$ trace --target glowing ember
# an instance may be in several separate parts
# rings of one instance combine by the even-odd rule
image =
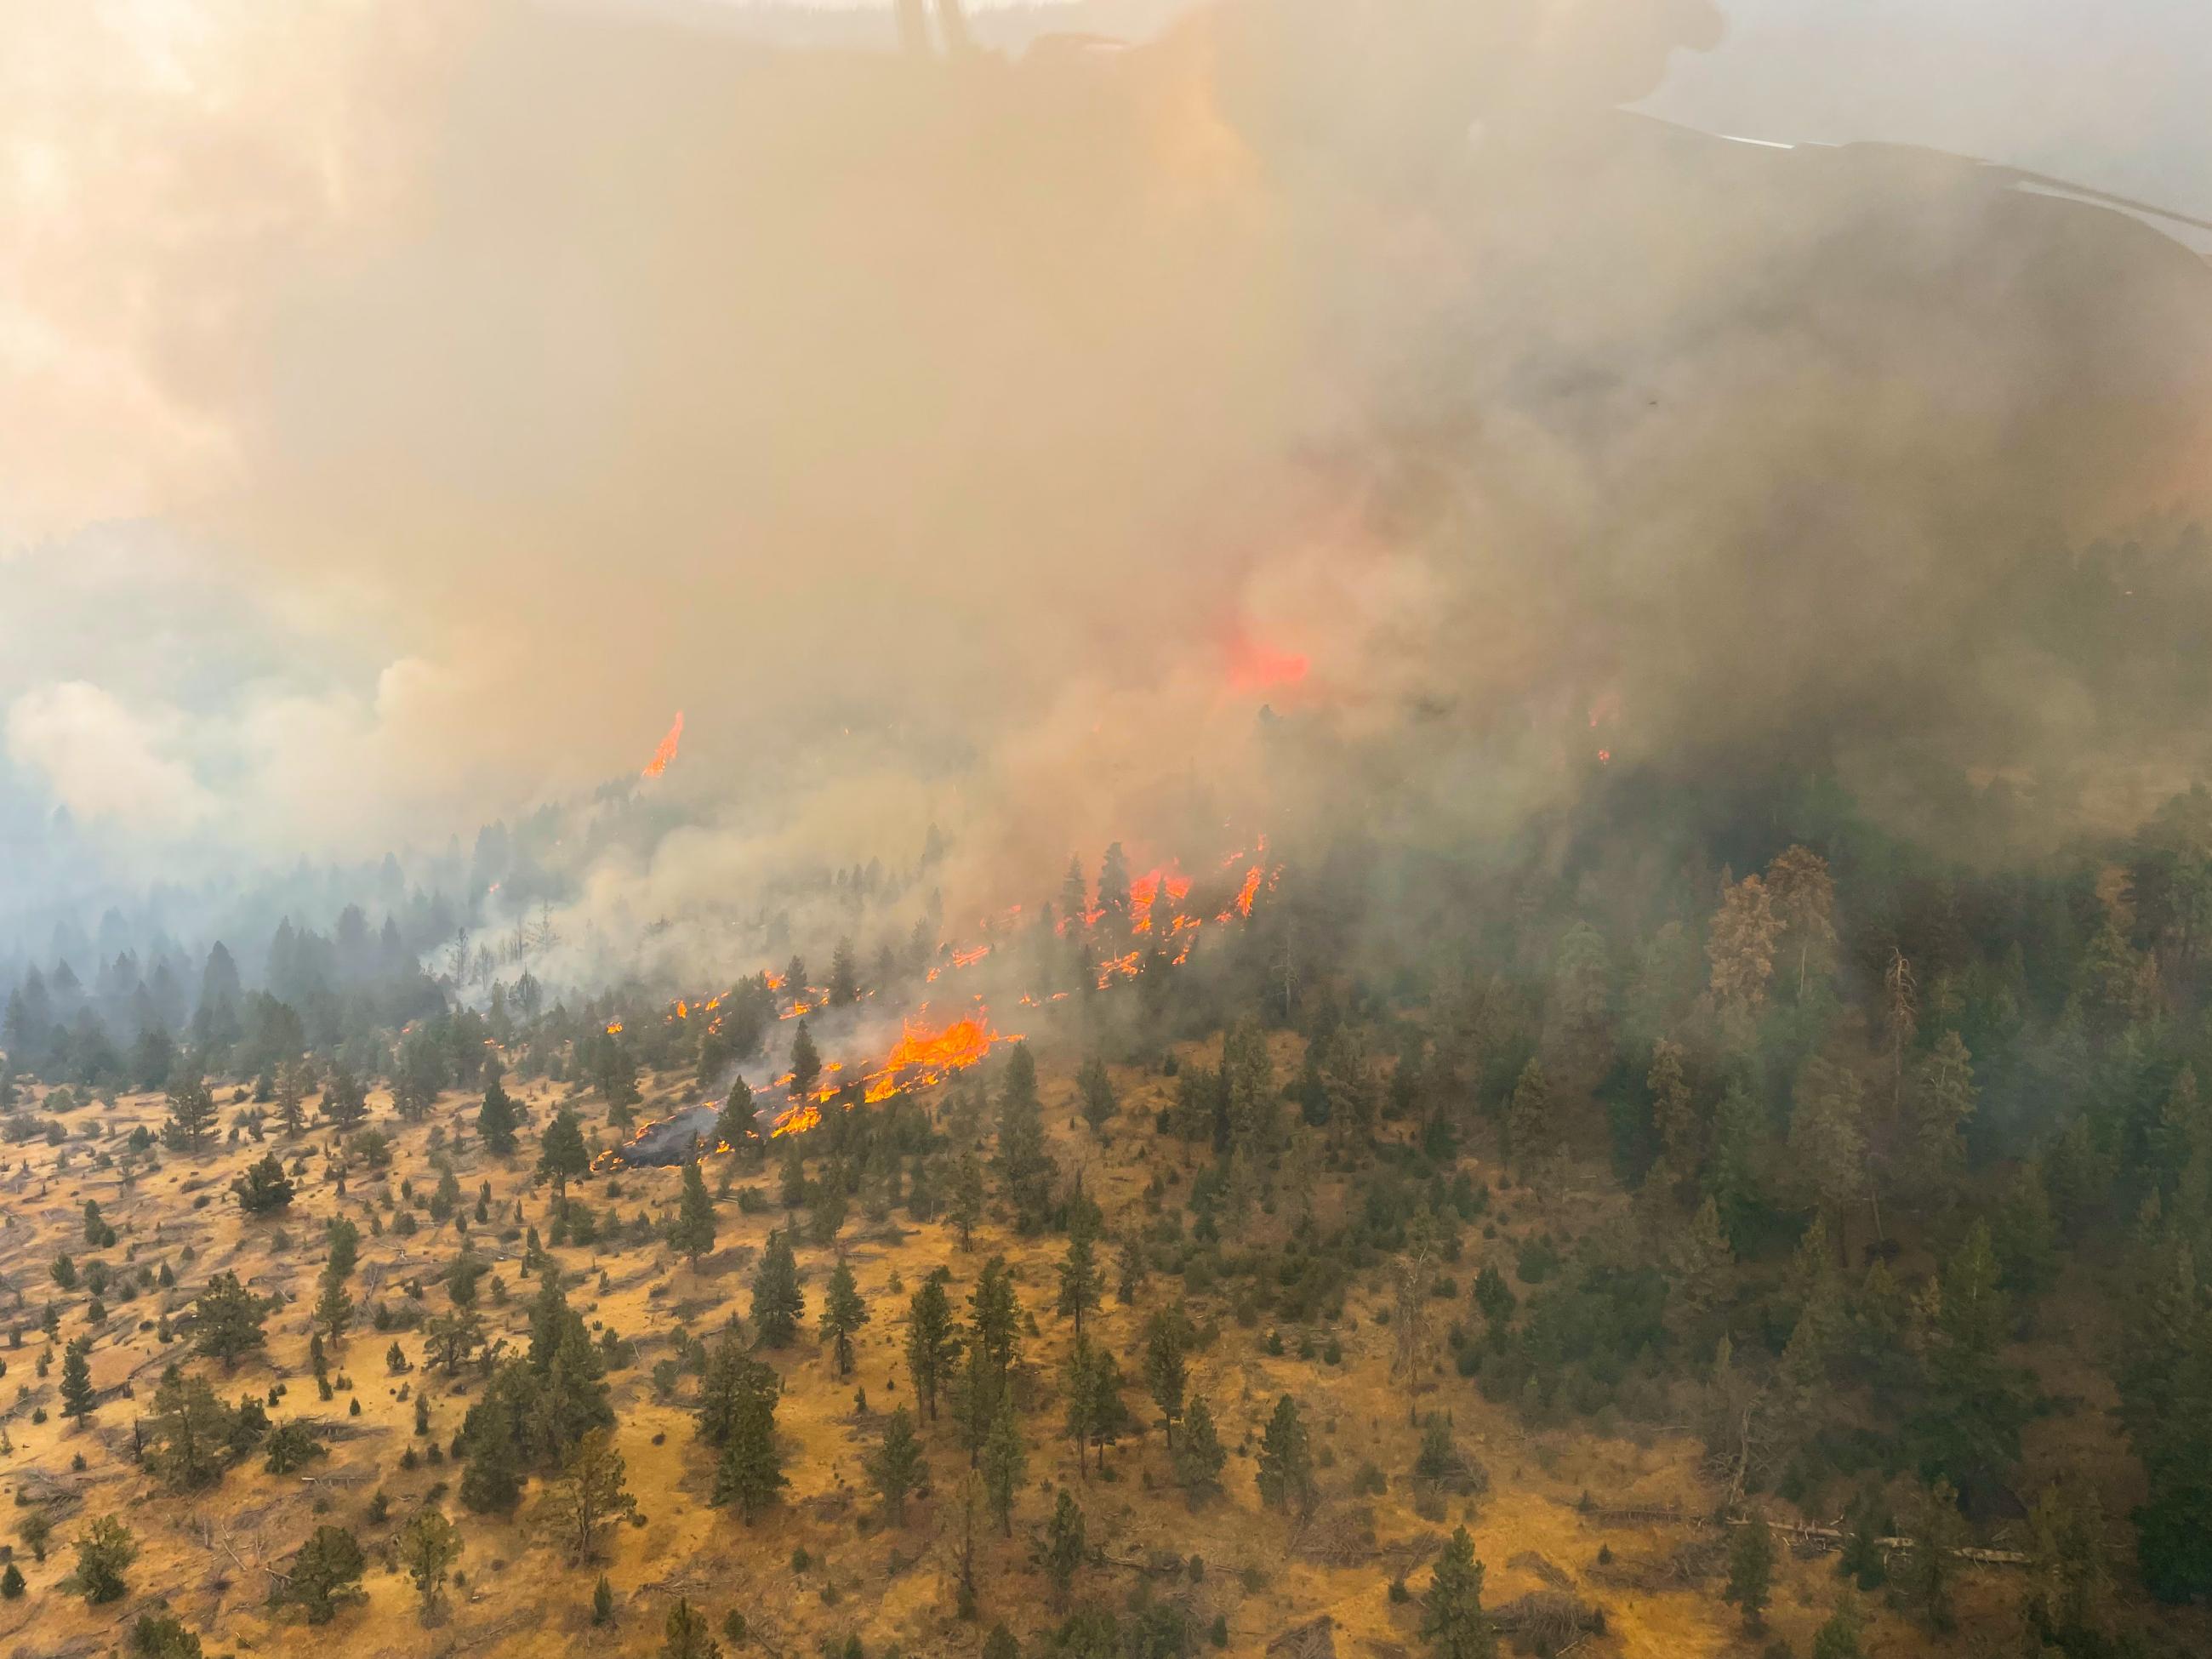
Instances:
[[[677,755],[684,722],[684,713],[678,709],[671,726],[640,775],[645,778],[660,777]]]

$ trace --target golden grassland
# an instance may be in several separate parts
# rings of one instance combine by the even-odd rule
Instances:
[[[368,1215],[410,1176],[420,1201],[433,1188],[429,1136],[468,1130],[455,1164],[471,1212],[480,1182],[545,1233],[550,1194],[531,1182],[529,1152],[502,1164],[474,1139],[475,1097],[453,1093],[422,1126],[399,1123],[379,1096],[371,1119],[395,1139],[394,1163],[380,1178],[353,1167],[342,1196],[321,1156],[331,1133],[216,1147],[198,1161],[164,1152],[157,1170],[126,1185],[94,1155],[165,1115],[159,1096],[118,1100],[116,1138],[84,1141],[7,1148],[0,1181],[0,1269],[20,1297],[0,1293],[0,1324],[23,1328],[0,1385],[14,1450],[0,1460],[1,1528],[21,1493],[47,1503],[56,1527],[44,1564],[17,1549],[28,1593],[0,1607],[0,1654],[64,1659],[120,1647],[139,1613],[165,1602],[218,1653],[520,1656],[657,1653],[669,1603],[687,1595],[714,1620],[741,1609],[761,1652],[789,1656],[857,1633],[870,1654],[972,1654],[994,1620],[1027,1638],[1054,1622],[1042,1578],[1028,1569],[1028,1536],[1071,1482],[1106,1562],[1085,1568],[1076,1592],[1120,1605],[1139,1580],[1226,1624],[1231,1653],[1257,1653],[1283,1631],[1328,1613],[1340,1655],[1419,1651],[1418,1602],[1389,1595],[1399,1570],[1418,1593],[1435,1542],[1464,1519],[1486,1565],[1489,1603],[1559,1584],[1604,1607],[1608,1628],[1577,1650],[1654,1659],[1759,1652],[1778,1634],[1802,1655],[1835,1590],[1830,1563],[1784,1560],[1766,1635],[1747,1636],[1717,1588],[1668,1576],[1682,1529],[1597,1526],[1577,1502],[1709,1509],[1696,1443],[1680,1437],[1607,1437],[1581,1428],[1530,1434],[1439,1358],[1419,1409],[1449,1413],[1460,1443],[1489,1470],[1488,1492],[1421,1517],[1405,1478],[1419,1442],[1392,1367],[1387,1274],[1365,1275],[1346,1297],[1339,1364],[1267,1352],[1267,1324],[1239,1325],[1218,1296],[1190,1298],[1221,1334],[1193,1358],[1191,1392],[1209,1396],[1231,1454],[1223,1495],[1194,1510],[1175,1487],[1135,1359],[1144,1315],[1182,1287],[1155,1275],[1127,1307],[1109,1294],[1096,1329],[1123,1358],[1131,1407],[1147,1427],[1107,1454],[1109,1477],[1084,1479],[1059,1430],[1058,1375],[1070,1335],[1050,1310],[1059,1240],[1020,1240],[993,1223],[962,1253],[948,1224],[848,1223],[842,1243],[873,1313],[847,1380],[811,1336],[832,1253],[802,1242],[809,1335],[773,1361],[785,1379],[786,1502],[752,1528],[707,1502],[714,1464],[693,1443],[688,1381],[672,1401],[657,1399],[648,1376],[679,1326],[705,1335],[747,1307],[751,1266],[779,1213],[748,1215],[722,1201],[716,1249],[694,1271],[659,1241],[557,1250],[586,1322],[635,1342],[635,1360],[611,1374],[619,1440],[643,1524],[615,1528],[596,1564],[574,1565],[550,1533],[539,1481],[511,1519],[473,1516],[445,1498],[466,1540],[447,1610],[426,1628],[410,1583],[381,1553],[408,1515],[460,1473],[423,1455],[452,1437],[481,1382],[426,1371],[419,1334],[398,1335],[416,1368],[394,1376],[367,1310],[420,1277],[429,1310],[445,1305],[436,1273],[458,1245],[452,1224],[372,1237]],[[862,1468],[883,1415],[909,1395],[900,1350],[904,1294],[944,1264],[959,1297],[988,1254],[1006,1255],[1037,1326],[1025,1354],[1038,1380],[1029,1473],[1011,1540],[984,1528],[980,1623],[956,1619],[952,1553],[963,1456],[948,1420],[928,1431],[933,1483],[888,1528]],[[303,1476],[272,1476],[252,1456],[204,1494],[167,1496],[134,1461],[132,1428],[167,1364],[198,1364],[226,1399],[289,1385],[272,1417],[313,1419],[335,1437]],[[1046,1117],[1062,1170],[1079,1170],[1112,1224],[1159,1174],[1187,1190],[1197,1153],[1152,1131],[1168,1084],[1144,1073],[1116,1072],[1122,1115],[1100,1139],[1073,1118],[1072,1065],[1046,1055]],[[287,1303],[268,1320],[268,1349],[230,1374],[157,1339],[156,1323],[222,1269]],[[271,1578],[316,1525],[350,1527],[371,1557],[364,1600],[319,1629],[267,1605]],[[1261,1425],[1281,1393],[1301,1401],[1322,1464],[1323,1506],[1304,1530],[1260,1506],[1251,1461]],[[306,1358],[325,1219],[341,1212],[362,1224],[356,1327],[331,1358],[337,1398],[320,1402]],[[87,1292],[64,1293],[49,1275],[58,1253],[85,1260],[82,1206],[91,1199],[120,1235],[109,1265],[170,1265],[177,1288],[108,1298],[105,1321],[88,1328]],[[124,1601],[92,1607],[62,1587],[82,1525],[107,1511],[125,1518],[141,1547]],[[81,1430],[59,1415],[58,1372],[35,1378],[42,1303],[54,1300],[64,1340],[92,1328],[99,1414]],[[499,1218],[471,1234],[505,1288],[480,1297],[489,1329],[522,1346],[531,1291]],[[248,1219],[228,1193],[231,1179],[270,1147],[309,1157],[289,1214]],[[678,1170],[623,1170],[613,1209],[661,1218],[677,1196]],[[1999,1573],[1970,1573],[1960,1602],[1966,1628],[2008,1626],[2012,1589]],[[1870,1605],[1869,1654],[1929,1652],[1928,1638]],[[604,1570],[617,1599],[611,1627],[590,1623],[591,1589]],[[1370,1464],[1389,1477],[1386,1492],[1354,1494],[1353,1473]],[[1526,1226],[1533,1196],[1513,1193],[1502,1237]],[[542,1085],[519,1097],[541,1127],[555,1102]],[[415,1390],[430,1391],[430,1436],[414,1434]],[[604,1220],[611,1206],[604,1177],[578,1188]],[[1463,1298],[1483,1245],[1455,1267]],[[773,1196],[774,1168],[738,1173]],[[1158,1569],[1199,1556],[1203,1577]],[[678,1097],[663,1088],[641,1109],[666,1110]],[[101,1110],[71,1114],[74,1137]],[[1323,1181],[1323,1219],[1340,1195]],[[368,1518],[380,1489],[389,1518]]]

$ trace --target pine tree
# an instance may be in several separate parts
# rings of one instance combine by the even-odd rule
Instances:
[[[949,1383],[960,1347],[943,1276],[933,1273],[910,1298],[904,1346],[908,1376],[929,1421],[935,1422],[939,1389]]]
[[[1310,1514],[1318,1496],[1312,1453],[1306,1429],[1295,1401],[1287,1395],[1281,1396],[1264,1431],[1255,1474],[1261,1498],[1268,1506],[1287,1514],[1294,1510],[1302,1517]]]
[[[76,1541],[76,1565],[72,1582],[88,1604],[97,1605],[119,1600],[128,1590],[122,1575],[137,1559],[137,1547],[130,1529],[112,1514],[94,1518]]]
[[[1011,1398],[1001,1398],[981,1445],[980,1470],[992,1511],[1004,1535],[1011,1535],[1011,1520],[1015,1500],[1027,1470],[1027,1449]]]
[[[284,1171],[281,1160],[270,1152],[248,1167],[246,1172],[230,1184],[243,1212],[253,1216],[272,1214],[288,1208],[295,1195],[294,1184]]]
[[[951,1198],[945,1214],[955,1231],[961,1251],[972,1249],[974,1230],[982,1218],[986,1194],[981,1164],[975,1149],[971,1146],[962,1149],[957,1160]]]
[[[1437,1560],[1425,1610],[1421,1634],[1438,1659],[1492,1659],[1497,1650],[1496,1637],[1481,1602],[1485,1567],[1475,1559],[1471,1536],[1463,1524],[1456,1528]]]
[[[1218,1486],[1227,1453],[1219,1440],[1209,1401],[1202,1394],[1191,1401],[1185,1414],[1182,1435],[1173,1448],[1172,1461],[1176,1481],[1194,1500]]]
[[[788,1346],[797,1335],[798,1324],[804,1313],[805,1297],[799,1283],[795,1261],[787,1233],[781,1229],[769,1231],[752,1287],[751,1321],[762,1343],[771,1349]]]
[[[148,1468],[171,1492],[182,1492],[211,1486],[221,1480],[238,1425],[238,1413],[224,1407],[203,1379],[185,1376],[176,1365],[167,1368],[154,1396],[143,1458]]]
[[[886,1421],[881,1441],[867,1463],[868,1474],[884,1503],[886,1519],[893,1527],[903,1524],[905,1499],[927,1475],[924,1449],[915,1431],[912,1416],[904,1405],[899,1406]]]
[[[1508,1108],[1507,1139],[1515,1175],[1526,1185],[1532,1169],[1557,1143],[1549,1087],[1540,1062],[1533,1057],[1526,1063],[1516,1084]]]
[[[1895,1577],[1905,1601],[1928,1628],[1940,1633],[1952,1629],[1954,1620],[1949,1592],[1958,1568],[1954,1551],[1963,1542],[1965,1528],[1956,1506],[1957,1494],[1948,1481],[1939,1478],[1932,1487],[1923,1492],[1905,1518],[1914,1542]]]
[[[538,1172],[550,1178],[556,1197],[565,1194],[567,1182],[589,1173],[590,1158],[579,1120],[565,1109],[559,1110],[542,1134]]]
[[[1963,1130],[1974,1112],[1978,1094],[1969,1052],[1957,1030],[1945,1030],[1917,1072],[1910,1094],[1910,1191],[1923,1205],[1939,1206],[1954,1197],[1965,1174],[1966,1153]]]
[[[397,1541],[398,1559],[416,1587],[418,1597],[418,1615],[424,1624],[431,1623],[443,1601],[444,1587],[464,1548],[459,1530],[441,1511],[428,1505],[416,1512],[402,1529]]]
[[[215,1127],[216,1110],[211,1091],[195,1068],[181,1066],[169,1083],[167,1097],[169,1112],[163,1131],[164,1143],[172,1150],[196,1157],[205,1150],[209,1135]]]
[[[526,1429],[526,1413],[534,1409],[538,1391],[533,1376],[524,1361],[509,1361],[495,1372],[483,1398],[471,1406],[465,1417],[460,1438],[465,1465],[457,1492],[463,1506],[476,1513],[507,1513],[520,1502],[524,1474],[521,1449]]]
[[[668,1238],[671,1247],[687,1256],[695,1273],[701,1260],[714,1249],[716,1232],[714,1203],[705,1182],[700,1161],[696,1156],[686,1159],[683,1166],[681,1194],[678,1216],[669,1227]]]
[[[89,1337],[78,1337],[65,1346],[60,1388],[64,1414],[81,1424],[93,1414],[97,1407],[97,1395],[90,1377],[88,1360],[91,1345]]]
[[[495,1063],[488,1063],[485,1071],[485,1087],[477,1123],[477,1133],[487,1151],[501,1158],[511,1157],[516,1151],[520,1117],[511,1097],[505,1091],[501,1073]]]
[[[1038,1559],[1052,1587],[1056,1606],[1066,1607],[1076,1573],[1086,1553],[1085,1521],[1071,1492],[1063,1487],[1038,1549]]]
[[[833,1006],[849,1006],[860,1000],[857,964],[853,945],[849,939],[841,939],[835,947],[827,991],[829,1004]]]
[[[856,1281],[848,1264],[841,1259],[834,1268],[825,1294],[820,1324],[821,1334],[831,1342],[839,1376],[850,1376],[854,1364],[854,1335],[870,1319],[870,1311],[858,1291]]]
[[[758,1519],[778,1498],[787,1483],[775,1437],[775,1413],[780,1387],[772,1370],[763,1365],[749,1380],[729,1423],[716,1473],[711,1501],[716,1504],[734,1504],[748,1526]]]
[[[1182,1414],[1188,1376],[1188,1354],[1194,1334],[1187,1315],[1180,1305],[1156,1312],[1146,1323],[1144,1370],[1148,1393],[1160,1412],[1167,1444],[1172,1453],[1175,1444],[1175,1424]]]
[[[1772,1534],[1763,1515],[1754,1510],[1748,1520],[1734,1530],[1729,1555],[1729,1577],[1722,1598],[1740,1608],[1746,1628],[1754,1632],[1763,1629],[1764,1612],[1770,1600],[1778,1553]]]
[[[669,1612],[664,1628],[665,1639],[659,1652],[659,1659],[721,1659],[721,1648],[711,1635],[706,1614],[693,1608],[687,1598],[679,1597]]]
[[[637,1513],[635,1500],[626,1486],[626,1462],[615,1446],[611,1430],[602,1428],[586,1433],[571,1451],[553,1490],[554,1513],[575,1562],[592,1559],[599,1532],[611,1522]]]
[[[343,1278],[327,1270],[320,1277],[320,1291],[313,1313],[314,1323],[334,1345],[349,1326],[354,1312],[354,1303],[345,1291]]]
[[[1095,1135],[1102,1135],[1116,1114],[1117,1103],[1109,1073],[1103,1059],[1094,1054],[1080,1067],[1076,1079],[1083,1117]]]
[[[329,1624],[342,1606],[361,1596],[360,1583],[367,1565],[357,1540],[348,1529],[325,1524],[317,1528],[293,1559],[283,1594],[286,1601],[302,1608],[310,1625]]]
[[[1059,1291],[1056,1306],[1060,1314],[1071,1321],[1079,1343],[1083,1336],[1085,1315],[1100,1306],[1103,1287],[1096,1262],[1093,1242],[1086,1232],[1071,1237],[1066,1256],[1058,1269]]]
[[[733,1080],[726,1102],[717,1119],[715,1135],[717,1144],[748,1158],[757,1158],[766,1148],[759,1133],[758,1112],[752,1091],[741,1076]]]
[[[1013,1043],[1001,1073],[997,1164],[1003,1193],[1019,1231],[1031,1234],[1042,1230],[1050,1212],[1058,1170],[1047,1148],[1037,1091],[1035,1060],[1026,1043]]]
[[[611,1623],[614,1616],[614,1600],[611,1583],[604,1571],[599,1577],[594,1588],[592,1601],[592,1621],[594,1626],[603,1627]]]
[[[797,1022],[789,1063],[791,1070],[789,1097],[793,1102],[801,1102],[811,1097],[819,1080],[823,1067],[822,1058],[811,1036],[805,1019],[802,1018]]]
[[[1694,1178],[1702,1163],[1702,1127],[1685,1069],[1685,1052],[1680,1045],[1662,1037],[1655,1043],[1645,1085],[1651,1098],[1654,1127],[1662,1149],[1664,1181],[1676,1185]]]

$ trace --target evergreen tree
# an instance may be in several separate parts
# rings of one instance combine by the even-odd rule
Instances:
[[[895,1527],[903,1524],[905,1499],[926,1477],[926,1457],[909,1411],[902,1405],[895,1409],[886,1422],[881,1441],[867,1463],[868,1474],[883,1500],[887,1521]]]
[[[780,1385],[773,1371],[762,1365],[746,1375],[729,1419],[710,1499],[714,1504],[735,1504],[749,1526],[776,1502],[787,1482],[775,1437],[775,1413]]]
[[[1734,1529],[1729,1559],[1729,1577],[1722,1598],[1740,1608],[1746,1628],[1755,1632],[1763,1628],[1764,1612],[1771,1598],[1777,1551],[1771,1531],[1763,1515],[1754,1510],[1746,1522]]]
[[[787,1347],[795,1339],[799,1321],[804,1315],[805,1297],[799,1282],[795,1260],[787,1235],[783,1230],[770,1231],[751,1291],[751,1321],[762,1343],[771,1348]]]
[[[221,1480],[238,1425],[237,1413],[223,1406],[204,1380],[187,1377],[173,1364],[166,1370],[155,1395],[143,1457],[149,1469],[171,1491],[179,1492],[210,1486]]]
[[[258,1216],[279,1212],[290,1206],[295,1194],[294,1184],[284,1171],[281,1160],[271,1152],[249,1166],[245,1173],[230,1184],[244,1214]]]
[[[850,1376],[854,1364],[854,1335],[871,1318],[869,1310],[859,1293],[856,1282],[848,1264],[841,1259],[834,1268],[824,1297],[820,1328],[823,1337],[831,1342],[839,1376]]]
[[[1050,1213],[1057,1170],[1047,1148],[1037,1091],[1035,1060],[1026,1043],[1013,1043],[1001,1073],[997,1164],[1003,1194],[1019,1231],[1034,1234],[1043,1227]]]
[[[728,1097],[716,1120],[715,1138],[718,1145],[750,1159],[757,1158],[765,1150],[765,1142],[760,1135],[758,1114],[753,1093],[741,1076],[732,1080]]]
[[[1154,1313],[1146,1324],[1144,1369],[1148,1392],[1162,1416],[1164,1432],[1171,1452],[1175,1445],[1175,1424],[1182,1414],[1188,1376],[1188,1354],[1194,1335],[1189,1320],[1180,1305]]]
[[[1492,1659],[1497,1650],[1496,1637],[1481,1602],[1484,1567],[1474,1557],[1472,1538],[1464,1525],[1456,1528],[1437,1560],[1423,1617],[1421,1634],[1438,1659]]]
[[[981,1447],[980,1470],[992,1512],[1004,1535],[1011,1535],[1011,1520],[1015,1500],[1026,1474],[1027,1449],[1011,1398],[1000,1398]]]
[[[1086,1553],[1086,1532],[1085,1518],[1070,1492],[1063,1487],[1038,1548],[1038,1561],[1052,1587],[1055,1605],[1063,1607],[1067,1604],[1074,1577]]]
[[[1117,1103],[1109,1073],[1103,1059],[1096,1055],[1090,1057],[1078,1073],[1077,1085],[1084,1119],[1095,1135],[1102,1134],[1117,1112]]]
[[[1280,1397],[1263,1435],[1255,1474],[1262,1502],[1285,1514],[1294,1510],[1302,1517],[1310,1514],[1318,1496],[1313,1457],[1306,1429],[1295,1401],[1287,1395]]]
[[[60,1388],[64,1415],[82,1424],[97,1409],[97,1395],[90,1377],[88,1358],[92,1343],[88,1336],[73,1339],[65,1347]]]
[[[319,1525],[295,1557],[281,1594],[283,1600],[303,1609],[311,1626],[330,1623],[342,1606],[363,1595],[359,1583],[366,1569],[365,1557],[351,1532],[334,1525]]]
[[[112,1514],[94,1518],[76,1540],[76,1563],[71,1583],[89,1604],[97,1605],[119,1600],[128,1590],[123,1575],[137,1557],[137,1546],[129,1528]]]
[[[688,1258],[695,1273],[701,1260],[713,1250],[717,1233],[713,1200],[705,1182],[700,1161],[696,1156],[685,1159],[683,1168],[681,1194],[678,1215],[670,1226],[667,1237],[672,1247]]]
[[[794,1103],[805,1100],[812,1096],[822,1073],[823,1060],[805,1018],[801,1018],[796,1024],[789,1063],[791,1070],[789,1097]]]
[[[196,1067],[181,1066],[170,1080],[167,1090],[168,1116],[162,1131],[164,1142],[170,1149],[196,1157],[205,1151],[209,1137],[216,1125],[216,1109],[212,1093]]]
[[[707,1615],[693,1608],[687,1598],[679,1597],[669,1612],[664,1628],[665,1641],[659,1650],[659,1659],[721,1659],[721,1648],[710,1633]]]
[[[1525,1064],[1511,1095],[1507,1118],[1507,1138],[1514,1174],[1525,1184],[1535,1164],[1558,1143],[1548,1085],[1541,1064],[1533,1057]]]
[[[1076,1340],[1082,1341],[1085,1315],[1100,1306],[1103,1286],[1096,1262],[1093,1241],[1085,1230],[1071,1237],[1066,1253],[1058,1270],[1059,1282],[1057,1309],[1060,1315],[1072,1322]]]
[[[579,1121],[574,1114],[564,1109],[557,1112],[541,1136],[541,1154],[538,1166],[538,1173],[550,1178],[556,1196],[565,1194],[567,1182],[587,1175],[591,1161]]]
[[[626,1462],[614,1443],[611,1429],[599,1428],[586,1433],[571,1451],[553,1490],[554,1516],[576,1562],[593,1559],[599,1533],[611,1522],[635,1516],[638,1508],[626,1485]]]
[[[530,1414],[535,1413],[539,1389],[526,1361],[508,1361],[495,1373],[483,1397],[471,1406],[464,1418],[460,1451],[466,1462],[457,1492],[463,1505],[475,1513],[507,1513],[520,1502],[524,1476],[523,1449]]]
[[[485,1070],[485,1087],[477,1121],[477,1133],[487,1151],[501,1159],[513,1156],[517,1149],[520,1117],[511,1097],[504,1089],[502,1078],[496,1063],[488,1062]]]
[[[401,1531],[397,1542],[398,1559],[416,1589],[419,1617],[425,1625],[433,1621],[444,1599],[444,1587],[464,1548],[458,1528],[437,1508],[427,1505],[414,1515]]]
[[[850,940],[840,939],[834,950],[829,982],[827,1000],[830,1006],[849,1006],[860,1000],[857,965],[854,948]]]
[[[1226,1452],[1218,1437],[1210,1405],[1204,1395],[1192,1399],[1184,1419],[1183,1434],[1173,1447],[1172,1460],[1176,1481],[1194,1500],[1218,1487],[1220,1476],[1225,1465]]]
[[[935,1422],[939,1389],[949,1384],[959,1351],[959,1342],[943,1276],[933,1273],[910,1298],[904,1346],[908,1374],[929,1421]]]
[[[955,1231],[960,1249],[964,1252],[972,1248],[974,1230],[982,1219],[986,1195],[981,1164],[973,1146],[963,1148],[957,1158],[951,1200],[945,1214]]]

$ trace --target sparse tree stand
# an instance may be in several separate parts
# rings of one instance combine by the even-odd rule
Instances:
[[[1463,1524],[1456,1528],[1437,1560],[1424,1613],[1421,1634],[1437,1659],[1492,1659],[1497,1651],[1496,1636],[1480,1601],[1486,1570],[1475,1558],[1471,1536]]]
[[[1764,1612],[1771,1598],[1777,1551],[1772,1532],[1763,1515],[1753,1512],[1746,1523],[1735,1528],[1730,1547],[1729,1576],[1723,1599],[1740,1608],[1746,1628],[1755,1632],[1764,1628]]]

